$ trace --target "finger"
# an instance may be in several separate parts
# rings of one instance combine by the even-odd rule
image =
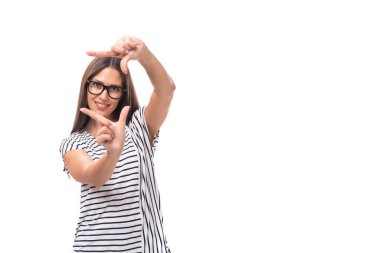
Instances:
[[[124,56],[126,54],[123,41],[120,40],[111,47],[111,50],[116,53],[120,56]]]
[[[114,135],[112,130],[111,130],[109,126],[102,126],[97,132],[97,136],[99,136],[103,134],[107,134],[113,137],[113,135]]]
[[[108,126],[112,128],[112,122],[104,117],[86,108],[80,108],[80,111],[85,114],[92,118],[94,120],[106,126]]]
[[[127,42],[121,46],[123,47],[124,51],[131,51],[135,49],[135,45],[134,44],[130,42]]]
[[[88,51],[86,52],[88,56],[101,57],[114,57],[118,56],[118,53],[111,51]]]
[[[112,141],[113,139],[114,138],[110,135],[106,134],[102,134],[102,135],[97,136],[96,141],[100,144],[102,145],[103,144],[107,142],[108,141]]]
[[[122,43],[124,49],[130,51],[134,49],[136,47],[137,43],[132,40],[129,36],[125,36],[120,40],[124,43]]]
[[[143,42],[139,39],[138,38],[133,36],[129,36],[129,38],[133,43],[138,44],[142,44]]]
[[[128,62],[130,59],[130,55],[128,54],[126,55],[125,55],[122,59],[120,63],[120,67],[123,73],[126,74],[128,73]]]
[[[129,110],[130,110],[130,106],[125,106],[122,110],[120,114],[119,121],[117,122],[124,123],[124,125],[125,125]]]

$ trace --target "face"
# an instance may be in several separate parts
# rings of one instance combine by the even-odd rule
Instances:
[[[111,120],[116,120],[111,118],[113,112],[116,108],[119,102],[120,98],[116,99],[111,98],[105,88],[101,94],[95,95],[91,93],[87,90],[87,100],[89,108],[93,111]],[[90,81],[94,81],[102,84],[105,86],[113,86],[122,87],[122,80],[120,75],[118,71],[112,68],[105,68],[91,79]]]

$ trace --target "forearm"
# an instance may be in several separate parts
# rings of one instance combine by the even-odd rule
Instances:
[[[89,184],[99,187],[101,186],[110,179],[112,175],[118,161],[119,157],[119,155],[110,155],[107,153],[98,160],[97,160],[86,166],[83,173],[84,173],[84,177]]]
[[[139,61],[146,71],[151,82],[154,88],[155,92],[158,96],[172,96],[173,92],[175,89],[175,85],[163,66],[159,61],[147,47],[145,53],[140,57]]]

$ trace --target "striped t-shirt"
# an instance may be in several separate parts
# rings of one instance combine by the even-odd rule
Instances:
[[[161,210],[160,197],[155,178],[153,158],[158,140],[158,133],[154,138],[152,146],[150,143],[148,129],[144,117],[145,107],[140,107],[133,115],[126,129],[126,137],[123,151],[110,179],[102,187],[97,187],[86,184],[81,184],[80,213],[73,246],[74,252],[93,252],[164,253],[170,253],[163,230],[163,220]],[[79,149],[84,149],[93,160],[99,160],[106,152],[105,148],[98,144],[95,138],[86,131],[73,133],[62,141],[60,148],[62,156],[70,150]],[[65,165],[64,171],[68,171]]]

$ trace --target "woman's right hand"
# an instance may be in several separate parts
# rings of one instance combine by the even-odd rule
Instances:
[[[126,74],[128,73],[128,62],[131,60],[136,60],[141,61],[144,56],[149,55],[150,52],[144,42],[138,38],[133,36],[125,35],[117,41],[111,48],[111,50],[107,51],[89,51],[86,53],[90,56],[101,57],[117,57],[122,58],[120,65],[122,71]]]
[[[122,110],[118,121],[114,122],[104,117],[89,109],[85,108],[81,108],[80,111],[90,117],[94,120],[102,124],[102,127],[97,131],[96,136],[96,141],[106,149],[109,156],[115,156],[119,157],[123,151],[125,139],[125,134],[126,120],[130,107],[126,105]]]

